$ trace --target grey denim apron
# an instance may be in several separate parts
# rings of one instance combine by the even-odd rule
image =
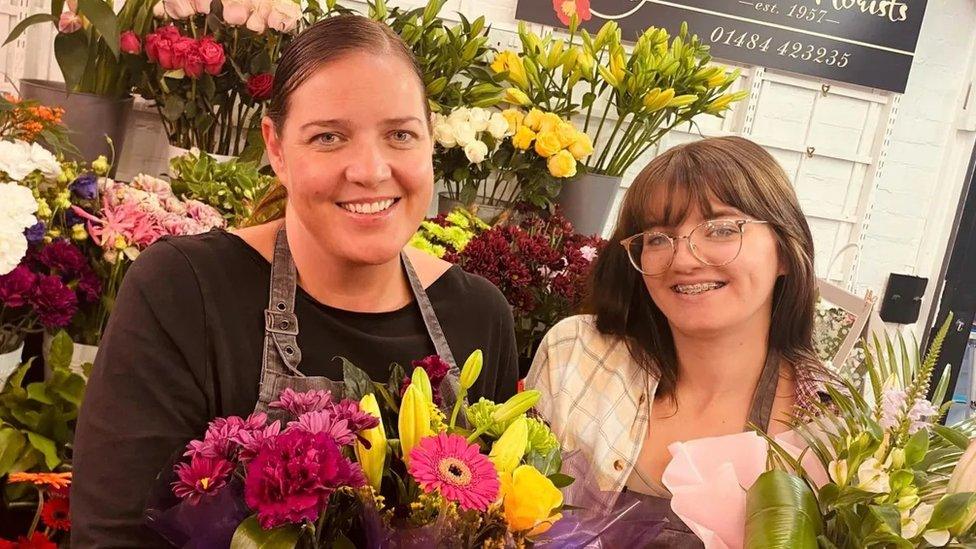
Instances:
[[[667,522],[664,529],[649,547],[658,548],[689,549],[700,549],[704,547],[703,543],[671,509],[669,498],[658,497],[631,492],[649,503],[655,515],[659,513],[666,517]],[[769,350],[754,396],[747,425],[754,425],[768,432],[772,410],[778,384],[780,365],[780,355],[775,351]]]
[[[288,244],[285,230],[281,229],[277,235],[271,272],[269,304],[265,314],[265,333],[259,397],[255,407],[255,412],[268,412],[269,404],[275,401],[284,389],[289,388],[296,391],[323,390],[331,391],[335,401],[344,397],[344,382],[317,376],[305,376],[298,368],[301,361],[301,352],[297,343],[299,328],[294,309],[297,284],[297,272]],[[413,294],[436,352],[451,367],[440,387],[444,407],[453,407],[459,393],[459,369],[428,297],[415,270],[405,253],[401,252],[400,257]]]

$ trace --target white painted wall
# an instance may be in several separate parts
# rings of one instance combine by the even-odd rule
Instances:
[[[868,290],[882,295],[889,272],[930,277],[929,293],[923,307],[922,319],[931,302],[976,131],[976,92],[972,92],[976,7],[970,0],[929,0],[907,93],[901,95],[753,67],[744,67],[741,87],[752,92],[725,120],[701,119],[702,134],[675,131],[660,146],[665,147],[710,135],[739,134],[755,140],[770,150],[791,175],[816,237],[818,274],[862,294]],[[143,106],[135,112],[119,167],[123,178],[142,171],[165,172],[166,140],[153,112]],[[58,78],[58,69],[51,56],[50,33],[38,29],[0,53],[0,68],[15,80],[22,76]],[[512,44],[517,0],[448,0],[444,14],[460,11],[470,17],[485,15],[493,27],[494,43],[504,47]],[[42,11],[44,0],[0,0],[0,33],[18,13]],[[424,4],[425,0],[389,0],[390,4],[411,7]],[[644,162],[638,162],[628,176],[634,176]]]

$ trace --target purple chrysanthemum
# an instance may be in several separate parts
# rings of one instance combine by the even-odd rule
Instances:
[[[331,437],[324,433],[313,434],[300,430],[291,430],[266,441],[252,461],[248,464],[245,485],[245,501],[250,508],[256,511],[259,523],[265,530],[284,524],[293,524],[316,520],[326,508],[330,497],[336,488],[343,486],[361,487],[366,483],[360,467],[342,456],[339,447]]]
[[[308,412],[313,412],[327,409],[331,403],[331,392],[323,390],[316,390],[304,392],[298,392],[287,387],[279,396],[279,399],[269,405],[272,408],[284,409],[294,416],[297,417]]]
[[[17,308],[26,305],[29,298],[36,284],[37,276],[26,266],[22,264],[16,267],[10,272],[4,275],[0,276],[0,300],[6,307]]]
[[[64,239],[57,239],[41,249],[37,254],[37,261],[49,269],[51,274],[60,276],[63,281],[67,281],[79,278],[85,273],[92,271],[83,254],[75,245]]]
[[[58,328],[66,326],[70,323],[78,308],[77,296],[73,290],[62,282],[59,277],[52,275],[38,277],[35,290],[28,300],[34,308],[42,325],[48,328]]]
[[[195,455],[190,462],[182,462],[174,468],[179,480],[173,483],[173,491],[175,495],[193,504],[198,503],[203,496],[210,495],[224,487],[233,468],[231,463],[225,459],[207,457],[200,455]]]

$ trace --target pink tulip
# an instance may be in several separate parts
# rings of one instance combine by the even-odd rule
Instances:
[[[59,32],[67,34],[74,33],[82,28],[82,21],[79,16],[72,12],[65,12],[61,14],[58,24],[58,28]]]

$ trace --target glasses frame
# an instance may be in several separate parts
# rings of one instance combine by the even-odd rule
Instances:
[[[624,248],[629,261],[636,270],[645,276],[656,277],[665,274],[671,267],[676,256],[680,240],[687,240],[689,250],[694,258],[705,266],[720,267],[730,264],[740,255],[742,247],[742,239],[744,235],[744,225],[752,224],[768,225],[772,223],[766,221],[747,219],[738,219],[732,220],[722,219],[704,221],[695,227],[686,236],[673,237],[658,231],[644,231],[618,241]],[[710,264],[700,257],[691,241],[691,236],[699,229],[709,224],[728,220],[736,225],[740,235],[739,248],[736,253],[730,260],[720,264]],[[661,272],[653,274],[645,273],[635,261],[629,249],[631,242],[645,235],[662,236],[670,242],[672,249],[671,257],[667,265]]]

